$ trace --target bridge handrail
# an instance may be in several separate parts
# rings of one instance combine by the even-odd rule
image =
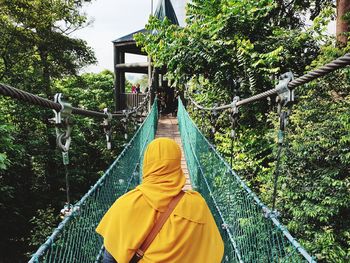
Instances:
[[[270,219],[274,226],[281,231],[283,235],[307,262],[316,262],[313,257],[309,255],[307,251],[303,248],[289,232],[280,222],[276,217],[276,215],[269,209],[233,170],[223,157],[219,154],[215,148],[206,138],[195,124],[184,107],[180,98],[179,101],[179,112],[178,110],[179,125],[182,139],[188,137],[191,131],[187,124],[188,123],[208,146],[214,154],[226,168],[226,172],[232,175],[234,179],[239,183],[242,188],[253,200],[260,208],[261,212],[261,216],[263,216],[267,219]],[[183,141],[183,145],[185,146],[186,157],[190,156],[189,155],[186,145],[190,145],[190,149],[191,153],[194,157],[206,186],[209,192],[210,198],[214,204],[214,207],[218,212],[223,229],[228,235],[231,243],[235,251],[238,262],[245,262],[244,256],[242,256],[234,239],[234,235],[229,228],[221,210],[214,197],[213,192],[206,178],[199,160],[198,153],[199,151],[193,145],[195,143],[192,139],[188,141]],[[190,175],[194,176],[194,172],[191,173],[191,165],[188,165],[190,173]],[[196,179],[191,178],[192,181],[196,181]]]
[[[86,194],[74,205],[72,209],[72,213],[64,218],[64,219],[47,239],[45,243],[41,245],[37,251],[33,255],[29,262],[32,263],[37,262],[41,262],[40,259],[45,255],[62,233],[64,229],[75,217],[79,216],[82,208],[89,198],[96,194],[104,184],[108,177],[110,177],[113,171],[122,158],[126,155],[130,148],[135,146],[134,144],[137,140],[146,125],[150,126],[144,141],[141,146],[138,161],[142,158],[144,148],[154,137],[155,133],[157,116],[157,102],[155,101],[149,114],[145,120],[136,132],[132,138],[126,145],[122,152],[118,156],[112,164],[106,171],[104,174]],[[127,186],[124,192],[128,190],[131,181],[134,180],[135,173],[133,172],[132,176],[130,178]],[[136,166],[140,167],[140,161],[138,162],[134,162]],[[97,252],[95,256],[99,256]],[[132,170],[135,171],[137,167]],[[101,214],[103,215],[105,211]],[[109,206],[113,204],[111,203]]]

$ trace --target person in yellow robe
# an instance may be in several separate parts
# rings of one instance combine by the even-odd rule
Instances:
[[[104,245],[107,257],[112,257],[117,263],[128,263],[147,236],[160,214],[165,211],[169,203],[184,187],[185,179],[181,166],[181,150],[175,141],[167,138],[159,138],[152,141],[145,151],[143,163],[143,180],[141,184],[116,200],[101,220],[96,230],[104,239]],[[218,263],[222,260],[224,249],[223,242],[213,217],[203,197],[197,191],[186,191],[184,195],[159,232],[139,262],[146,263]]]

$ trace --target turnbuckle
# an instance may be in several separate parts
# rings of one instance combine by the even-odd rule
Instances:
[[[61,105],[60,111],[53,110],[55,115],[54,119],[56,135],[56,141],[58,148],[62,149],[63,164],[68,166],[69,162],[69,158],[68,153],[70,147],[71,141],[71,130],[72,132],[71,122],[70,118],[72,113],[72,105],[69,103],[63,101],[63,97],[62,93],[57,93],[54,97],[54,102]]]
[[[102,124],[106,138],[107,145],[107,149],[109,150],[113,147],[111,147],[112,129],[111,122],[112,118],[112,114],[110,112],[109,113],[107,108],[103,108],[105,109],[103,111],[106,116],[104,119]]]

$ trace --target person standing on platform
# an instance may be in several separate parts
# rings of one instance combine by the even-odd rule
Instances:
[[[136,93],[136,89],[135,85],[132,85],[131,92],[132,93]]]
[[[136,93],[140,93],[141,92],[140,88],[140,84],[138,82],[136,85]]]

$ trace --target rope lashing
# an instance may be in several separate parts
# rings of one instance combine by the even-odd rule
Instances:
[[[124,133],[124,139],[127,140],[128,136],[127,126],[129,115],[128,111],[124,110],[123,109],[123,113],[125,117],[120,120],[121,121]]]
[[[62,219],[63,218],[68,216],[72,213],[73,205],[71,204],[70,197],[70,189],[69,178],[69,174],[68,165],[64,165],[65,174],[66,190],[66,203],[61,211],[60,211]]]
[[[112,127],[111,122],[112,118],[112,114],[108,112],[108,108],[104,108],[104,110],[103,111],[106,116],[104,119],[102,124],[104,132],[106,137],[107,149],[110,150],[111,150],[112,146],[111,144],[112,134]]]

